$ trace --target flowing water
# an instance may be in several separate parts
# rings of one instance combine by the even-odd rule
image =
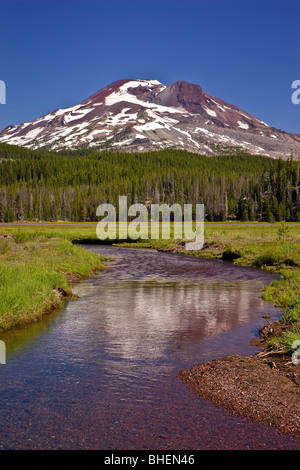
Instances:
[[[201,259],[190,256],[107,246],[85,246],[89,250],[115,258],[107,270],[76,285],[75,290],[80,299],[68,301],[62,310],[46,316],[40,321],[24,327],[14,329],[0,335],[7,348],[7,363],[0,366],[0,447],[6,449],[108,449],[299,449],[299,440],[280,434],[270,426],[255,423],[216,407],[209,402],[198,397],[181,382],[177,375],[179,370],[207,360],[233,354],[250,355],[258,350],[248,343],[258,332],[258,328],[266,321],[261,317],[267,313],[274,320],[281,312],[272,305],[261,301],[260,288],[274,279],[274,275],[258,270],[235,266],[228,262]]]

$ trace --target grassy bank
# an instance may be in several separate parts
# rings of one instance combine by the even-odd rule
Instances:
[[[79,246],[72,244],[70,240],[57,234],[36,232],[31,230],[12,230],[10,235],[6,229],[4,234],[0,235],[0,329],[6,329],[35,320],[52,309],[61,307],[64,299],[72,294],[71,283],[104,268],[104,264],[98,255],[87,251]]]

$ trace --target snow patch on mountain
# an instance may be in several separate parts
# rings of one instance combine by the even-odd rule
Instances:
[[[249,129],[249,125],[246,123],[244,123],[240,121],[238,121],[238,126],[243,129]]]
[[[213,117],[216,117],[217,115],[215,111],[208,108],[204,106],[204,111],[205,109],[206,113]]]

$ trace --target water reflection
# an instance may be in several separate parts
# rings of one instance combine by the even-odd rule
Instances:
[[[256,350],[247,343],[262,320],[262,315],[278,316],[281,312],[260,299],[260,287],[275,278],[271,274],[222,262],[139,250],[92,246],[86,248],[116,258],[107,270],[77,285],[75,289],[81,298],[68,302],[63,310],[47,317],[41,322],[5,333],[8,355],[7,365],[0,368],[0,448],[18,448],[123,449],[297,448],[297,442],[288,436],[279,436],[272,428],[256,423],[251,423],[215,407],[210,403],[195,397],[181,382],[176,375],[179,369],[218,356],[233,354],[248,354]]]
[[[251,320],[266,310],[266,304],[257,296],[253,295],[262,284],[254,282],[240,281],[236,283],[218,281],[191,283],[186,280],[172,281],[164,279],[149,282],[145,281],[125,281],[106,284],[104,288],[95,287],[89,290],[89,295],[78,301],[75,309],[82,312],[80,318],[78,314],[74,334],[85,337],[87,327],[93,331],[94,335],[105,336],[105,343],[103,347],[123,358],[136,360],[161,358],[165,350],[171,351],[180,348],[184,344],[199,342],[207,336],[217,336],[241,324]],[[269,308],[274,315],[273,306]]]

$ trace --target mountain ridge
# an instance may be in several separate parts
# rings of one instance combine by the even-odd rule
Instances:
[[[268,156],[275,158],[287,158],[293,153],[295,159],[300,159],[300,135],[283,131],[273,127],[238,107],[206,93],[201,86],[184,81],[177,81],[170,85],[164,85],[156,80],[121,79],[94,93],[77,105],[63,109],[59,109],[33,120],[14,126],[8,126],[0,132],[0,142],[26,147],[32,149],[41,149],[58,151],[91,148],[98,150],[114,150],[130,152],[139,152],[169,148],[183,149],[206,155],[214,155],[239,152],[243,152]]]

